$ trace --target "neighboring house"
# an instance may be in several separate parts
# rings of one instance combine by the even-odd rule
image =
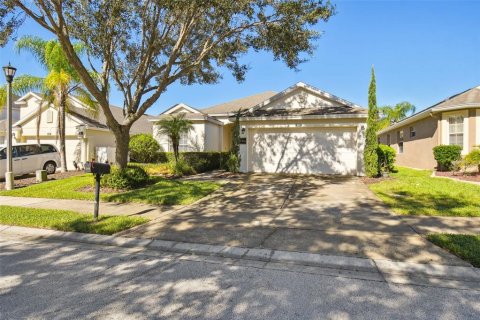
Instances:
[[[194,150],[197,140],[189,141],[196,136],[205,146],[196,150],[205,151],[226,151],[230,149],[232,124],[236,110],[242,109],[240,121],[241,127],[241,142],[240,151],[242,172],[297,173],[313,173],[363,175],[364,170],[363,161],[364,136],[366,124],[367,110],[348,101],[303,83],[298,83],[279,93],[267,92],[207,108],[198,110],[183,104],[175,105],[151,121],[182,111],[194,122],[195,129],[183,141],[183,150]],[[216,130],[207,130],[195,125],[215,122]],[[168,150],[168,138],[156,135],[163,147]],[[154,125],[154,133],[158,132]]]
[[[73,162],[82,163],[95,159],[98,161],[114,161],[115,147],[115,137],[106,124],[105,117],[100,109],[96,115],[91,113],[79,100],[72,96],[70,99],[72,102],[72,106],[66,116],[66,145],[67,167],[69,171],[74,169]],[[41,94],[31,92],[16,100],[15,104],[19,109],[19,119],[14,124],[13,132],[14,136],[14,143],[37,143],[37,122],[40,104],[42,100]],[[58,113],[56,108],[50,105],[43,105],[41,109],[40,116],[39,135],[40,143],[49,143],[59,146],[58,135]],[[152,128],[147,116],[144,116],[135,122],[131,129],[131,134],[144,133],[152,133]],[[110,107],[115,118],[119,120],[123,119],[123,110],[115,106]]]
[[[6,144],[6,138],[5,140],[7,128],[7,108],[8,107],[4,106],[0,108],[0,145],[2,145]],[[13,123],[17,122],[20,118],[20,108],[17,104],[12,104],[12,123]],[[15,101],[19,98],[17,96],[13,95],[13,101]]]
[[[438,145],[459,145],[463,147],[462,154],[466,156],[476,145],[480,145],[480,85],[450,97],[432,106],[378,132],[379,142],[393,147],[397,152],[397,165],[423,169],[433,169],[437,164],[434,158],[432,149]]]

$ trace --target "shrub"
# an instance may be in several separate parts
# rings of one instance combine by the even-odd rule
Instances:
[[[133,162],[145,163],[149,163],[156,162],[158,158],[158,154],[161,148],[158,142],[154,139],[152,135],[148,134],[138,134],[133,136],[132,136],[129,143],[130,159]]]
[[[223,169],[225,166],[226,156],[226,152],[181,152],[181,157],[187,165],[188,164],[195,172],[200,173],[214,170]],[[172,152],[160,152],[158,155],[158,161],[162,163],[169,163],[174,161],[174,156]]]
[[[194,169],[183,159],[181,155],[180,156],[177,162],[174,160],[169,162],[168,167],[169,165],[169,170],[176,176],[181,177],[186,175],[190,175],[196,173]]]
[[[239,157],[234,153],[230,153],[227,159],[226,165],[227,171],[234,173],[238,173],[240,168],[240,164]]]
[[[462,147],[457,145],[440,145],[433,148],[434,157],[438,164],[437,169],[441,171],[448,171],[452,169],[453,163],[455,161],[461,160],[461,155]]]
[[[480,171],[480,149],[478,145],[477,147],[470,152],[470,153],[465,156],[465,161],[468,166],[477,166],[479,173]]]
[[[396,172],[396,169],[394,165],[395,163],[396,158],[396,154],[395,150],[391,147],[387,145],[381,144],[377,147],[377,153],[381,169],[388,172]]]
[[[149,176],[143,168],[139,166],[129,166],[121,170],[117,167],[112,167],[111,173],[107,175],[102,176],[101,185],[104,187],[108,187],[114,189],[120,189],[124,190],[128,189],[132,189],[144,186],[149,180]]]
[[[128,165],[134,166],[138,166],[144,169],[149,176],[155,176],[162,175],[171,174],[171,172],[168,163],[131,163]]]

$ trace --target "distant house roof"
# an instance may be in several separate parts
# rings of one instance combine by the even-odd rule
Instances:
[[[241,109],[249,109],[254,106],[270,98],[277,93],[273,91],[266,91],[260,93],[242,98],[237,99],[227,102],[219,104],[206,108],[199,110],[202,112],[208,114],[224,114],[233,113]]]
[[[408,117],[398,122],[393,124],[377,133],[380,134],[416,121],[417,121],[426,117],[433,113],[438,112],[450,110],[460,109],[480,106],[480,86],[476,86],[454,95],[447,98],[431,106]]]
[[[95,117],[88,109],[78,107],[74,107],[69,110],[69,114],[81,121],[91,128],[108,129],[106,118],[100,109]],[[152,131],[151,123],[147,120],[153,116],[147,115],[142,115],[132,126],[130,132],[131,134],[146,133],[151,133]],[[116,106],[110,105],[110,109],[115,119],[119,122],[123,122],[124,117],[122,108]],[[18,98],[19,101],[24,100],[31,95],[41,99],[43,94],[32,92],[30,92],[22,97]],[[35,111],[21,119],[15,125],[21,124],[33,116],[35,116],[37,112]],[[73,100],[76,100],[79,104],[83,103],[79,100],[74,97],[76,96],[71,96]]]

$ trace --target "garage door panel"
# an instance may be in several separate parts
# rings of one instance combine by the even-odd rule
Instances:
[[[298,130],[280,131],[276,130],[268,131],[258,131],[253,134],[252,149],[251,170],[257,172],[282,173],[308,173],[343,174],[356,174],[356,168],[357,159],[356,148],[356,132],[353,128],[348,130],[342,129],[327,129],[306,130],[302,131]]]

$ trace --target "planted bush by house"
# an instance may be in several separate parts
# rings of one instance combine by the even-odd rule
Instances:
[[[455,161],[461,160],[461,155],[462,147],[457,145],[440,145],[433,148],[434,157],[438,164],[437,170],[442,171],[447,171],[451,170]]]
[[[145,163],[152,163],[158,161],[159,153],[161,148],[159,144],[153,137],[151,134],[138,134],[131,137],[129,144],[130,159],[132,162]]]
[[[181,157],[185,163],[189,165],[196,173],[200,173],[220,169],[224,169],[228,156],[228,152],[182,152]],[[173,152],[160,152],[158,155],[158,162],[163,163],[169,163],[175,161]]]
[[[107,187],[118,190],[122,190],[133,189],[145,186],[148,183],[149,177],[145,170],[139,166],[128,166],[125,168],[121,169],[117,167],[113,167],[111,173],[106,175],[102,176],[101,184],[103,187]]]
[[[395,150],[391,147],[387,145],[381,144],[378,145],[377,152],[378,158],[382,172],[396,172],[395,164],[396,158],[396,154]]]

